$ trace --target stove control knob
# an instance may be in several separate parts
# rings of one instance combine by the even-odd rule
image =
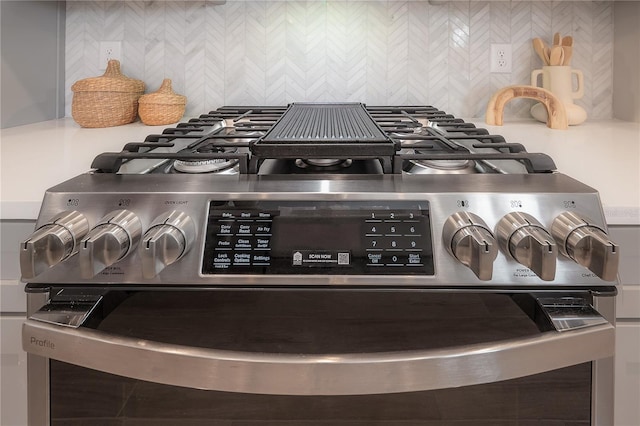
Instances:
[[[587,268],[605,281],[613,281],[617,278],[619,259],[619,247],[610,240],[606,232],[586,218],[581,217],[573,212],[564,212],[554,219],[551,230],[562,254],[572,259],[577,263]]]
[[[492,280],[493,263],[497,256],[498,252],[498,246],[491,231],[483,220],[475,214],[467,212],[457,212],[447,218],[443,228],[443,239],[446,247],[450,254],[451,254],[462,263],[471,269],[480,280]]]
[[[531,269],[537,276],[546,281],[552,281],[555,277],[557,254],[557,247],[553,238],[533,216],[522,212],[512,212],[503,217],[496,226],[496,235],[502,250],[523,265]]]
[[[144,234],[140,248],[140,254],[142,262],[142,270],[144,278],[150,279],[155,277],[159,273],[167,266],[179,260],[189,249],[195,239],[196,233],[195,223],[189,216],[182,212],[176,211],[171,211],[156,218],[153,222],[149,230]]]
[[[140,219],[133,213],[127,210],[115,210],[104,216],[80,243],[79,251],[80,271],[83,278],[91,278],[106,268],[126,257],[136,246],[141,238],[142,226]]]
[[[84,237],[89,231],[89,223],[84,215],[76,211],[65,211],[55,216],[47,223],[38,229],[25,241],[20,246],[20,263],[22,278],[31,279],[57,264],[70,257],[77,252],[78,241]]]

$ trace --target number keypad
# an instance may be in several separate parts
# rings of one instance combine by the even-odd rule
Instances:
[[[365,250],[367,254],[367,267],[374,267],[384,266],[388,267],[403,266],[409,267],[423,266],[422,255],[423,250],[419,240],[423,237],[421,233],[421,221],[419,212],[404,211],[400,214],[386,211],[372,212],[369,218],[365,219]]]

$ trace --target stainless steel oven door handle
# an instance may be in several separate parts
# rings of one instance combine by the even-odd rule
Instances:
[[[614,351],[614,326],[600,317],[602,321],[560,321],[563,330],[546,331],[534,336],[440,349],[374,353],[297,354],[243,352],[182,346],[113,335],[83,327],[75,328],[29,319],[23,324],[23,348],[30,353],[109,373],[157,383],[200,389],[246,393],[292,395],[345,395],[394,393],[449,388],[496,382],[525,376],[612,356]],[[557,303],[551,303],[555,311],[559,310]]]

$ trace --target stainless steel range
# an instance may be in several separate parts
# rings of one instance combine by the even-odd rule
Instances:
[[[551,159],[429,106],[368,106],[357,103],[331,104],[295,103],[285,107],[224,107],[96,158],[89,172],[47,190],[35,232],[20,245],[22,274],[27,286],[30,316],[23,328],[23,345],[29,357],[30,424],[175,424],[367,424],[497,424],[524,425],[571,420],[580,425],[613,425],[613,370],[615,301],[619,248],[610,239],[596,190],[557,172]]]

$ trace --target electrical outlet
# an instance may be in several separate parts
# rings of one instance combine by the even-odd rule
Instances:
[[[491,44],[490,61],[490,73],[510,73],[512,70],[512,46],[509,44]]]
[[[109,60],[113,59],[117,60],[121,60],[122,50],[122,41],[101,41],[100,44],[99,67],[100,70],[106,70],[107,64]]]

